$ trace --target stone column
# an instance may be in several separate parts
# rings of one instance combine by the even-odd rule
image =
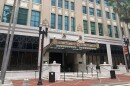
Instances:
[[[83,57],[82,61],[83,59],[83,64],[86,64],[86,54],[83,54],[82,59]]]
[[[111,52],[110,44],[106,44],[107,52],[108,60],[108,64],[113,65],[112,61],[112,57]]]
[[[77,63],[78,71],[81,72],[86,71],[86,55],[85,54],[81,55],[82,54],[77,54]]]
[[[49,64],[49,52],[46,52],[45,56],[43,58],[43,62],[48,62]]]

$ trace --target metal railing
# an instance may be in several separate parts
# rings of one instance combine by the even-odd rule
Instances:
[[[97,78],[99,79],[99,73],[98,75],[99,72],[98,71],[93,68],[95,67],[86,66],[88,67],[87,70],[87,72],[89,67],[91,70],[92,78],[93,76],[93,72],[94,70],[97,74]]]
[[[79,73],[82,73],[82,79],[83,81],[85,76],[84,75],[86,72],[88,75],[88,69],[91,69],[91,72],[90,72],[93,78],[93,73],[95,70],[98,80],[99,78],[99,74],[98,70],[94,69],[94,67],[90,67],[86,65],[86,71],[79,71],[78,67],[78,65],[76,71],[77,73],[77,77],[79,77]]]

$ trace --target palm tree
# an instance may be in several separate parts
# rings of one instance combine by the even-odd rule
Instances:
[[[120,19],[120,21],[125,22],[127,25],[128,28],[128,23],[130,23],[130,0],[109,0],[109,4],[112,8],[113,6],[113,11],[118,14],[118,15]]]

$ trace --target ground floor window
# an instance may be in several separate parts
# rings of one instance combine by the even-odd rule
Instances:
[[[12,49],[10,58],[8,68],[8,70],[31,70],[35,69],[33,70],[37,69],[38,55],[38,47],[39,41],[38,37],[27,36],[15,35],[14,37]],[[6,38],[6,34],[0,34],[0,66],[2,63],[3,56],[4,50],[4,49]]]
[[[124,61],[123,49],[122,46],[116,45],[111,45],[111,49],[112,59],[113,65],[119,65],[120,63],[125,64]]]
[[[103,64],[104,62],[108,63],[107,53],[106,46],[105,44],[99,44],[99,48],[96,50],[89,50],[86,54],[86,63],[87,65],[91,63],[91,62],[96,65]]]

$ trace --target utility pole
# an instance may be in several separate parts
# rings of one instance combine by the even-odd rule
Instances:
[[[14,38],[14,31],[15,31],[16,22],[17,22],[17,16],[18,16],[19,6],[20,5],[20,0],[17,0],[14,2],[14,8],[16,9],[14,10],[14,15],[12,15],[13,16],[13,26],[12,26],[12,31],[11,31],[11,34],[10,37],[8,37],[10,39],[7,42],[8,45],[4,47],[8,47],[6,48],[4,53],[5,54],[3,59],[3,62],[2,62],[2,69],[1,70],[2,72],[1,72],[1,80],[2,80],[2,84],[4,84],[4,79],[5,79],[6,71],[8,66],[9,58],[10,58],[11,48],[12,48],[13,38]],[[9,25],[9,29],[11,27],[11,24]],[[10,31],[10,30],[7,30]],[[13,14],[13,13],[12,13]],[[9,33],[10,33],[10,32]]]

